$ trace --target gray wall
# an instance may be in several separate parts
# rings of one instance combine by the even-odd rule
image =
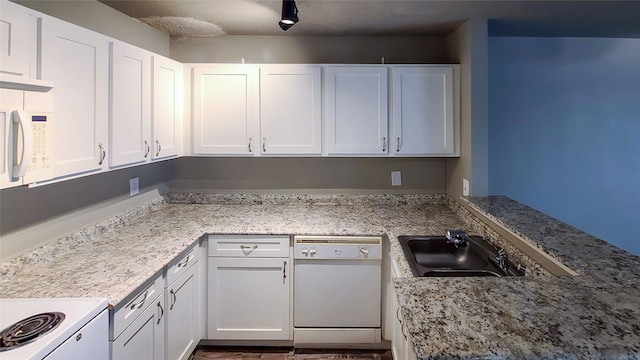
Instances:
[[[4,235],[45,221],[54,219],[97,203],[121,196],[129,194],[129,179],[138,176],[140,189],[153,186],[163,185],[169,178],[168,161],[156,163],[98,174],[57,183],[30,188],[25,186],[0,190],[0,235]]]
[[[210,158],[187,157],[170,161],[171,179],[168,184],[172,191],[215,192],[219,191],[248,190],[262,191],[277,190],[299,193],[310,192],[349,192],[420,193],[444,193],[446,189],[445,172],[446,160],[427,158],[252,158]],[[391,171],[402,171],[402,186],[391,186]]]
[[[459,158],[452,158],[447,160],[447,192],[454,200],[462,196],[462,178],[470,180],[470,196],[488,196],[488,99],[487,95],[488,85],[488,54],[487,45],[488,33],[486,20],[469,20],[447,38],[447,48],[450,58],[461,65],[460,103],[460,136],[461,146]]]
[[[17,3],[35,10],[111,37],[151,51],[164,56],[169,56],[169,36],[161,32],[111,8],[95,0],[74,0],[70,1],[54,0],[45,1],[41,0],[12,0]]]
[[[434,36],[413,37],[383,36],[356,37],[346,36],[228,36],[213,38],[200,37],[184,38],[172,38],[170,43],[171,57],[182,62],[207,62],[240,63],[242,57],[248,63],[381,63],[381,57],[385,57],[385,63],[443,63],[448,62],[444,37]]]

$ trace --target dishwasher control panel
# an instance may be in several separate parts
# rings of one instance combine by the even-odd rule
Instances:
[[[294,236],[294,259],[381,259],[382,251],[381,245],[382,237],[354,236]]]

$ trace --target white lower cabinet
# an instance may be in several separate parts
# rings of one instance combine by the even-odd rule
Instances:
[[[393,360],[416,360],[417,358],[414,350],[404,325],[404,320],[402,316],[402,313],[397,300],[397,295],[394,290],[393,295],[393,306],[395,317],[393,323],[392,350]],[[395,262],[392,262],[392,277],[397,277],[400,275]]]
[[[115,360],[144,359],[155,360],[164,358],[164,350],[165,306],[162,294],[162,276],[158,276],[153,283],[144,288],[122,308],[116,310],[112,324],[111,351],[111,358]]]
[[[290,279],[291,265],[288,236],[210,236],[209,241],[208,276],[208,339],[245,340],[293,340]],[[220,252],[236,255],[232,257],[219,257]]]
[[[167,283],[164,294],[166,307],[165,332],[165,359],[172,360],[188,359],[200,339],[200,320],[201,316],[200,309],[200,266],[197,246],[174,265],[168,268],[166,277]],[[172,280],[176,275],[178,279]]]

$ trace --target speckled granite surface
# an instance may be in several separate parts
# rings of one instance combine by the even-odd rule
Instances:
[[[163,267],[205,234],[282,234],[387,235],[391,238],[403,234],[441,234],[449,228],[458,228],[462,226],[460,219],[445,205],[444,196],[395,196],[377,195],[350,197],[328,195],[287,197],[279,194],[274,205],[273,196],[264,195],[225,195],[219,196],[191,194],[172,196],[175,202],[180,196],[195,202],[222,202],[222,204],[162,204],[161,200],[153,206],[146,206],[141,210],[134,209],[126,214],[105,221],[52,244],[0,265],[0,298],[35,297],[105,297],[115,307],[145,281],[162,271]],[[403,256],[396,241],[392,241],[394,256]],[[402,257],[402,271],[407,277],[412,273]]]
[[[468,204],[509,229],[534,242],[541,248],[582,274],[574,277],[534,276],[530,277],[422,279],[416,278],[396,278],[394,282],[408,334],[419,358],[426,359],[458,358],[477,359],[640,359],[640,258],[505,197],[463,199]]]
[[[168,196],[175,204],[165,204],[163,200],[104,222],[78,233],[78,238],[61,239],[50,246],[0,265],[0,297],[106,297],[115,307],[140,285],[161,271],[164,266],[206,233],[235,234],[328,234],[389,235],[392,253],[405,277],[393,279],[411,343],[420,358],[569,358],[640,358],[640,259],[546,217],[506,198],[469,199],[465,201],[527,238],[584,275],[573,277],[536,276],[519,278],[413,278],[396,239],[400,235],[441,234],[447,229],[464,227],[463,221],[442,196],[409,197],[395,196],[296,196],[226,195],[220,196],[188,194]]]

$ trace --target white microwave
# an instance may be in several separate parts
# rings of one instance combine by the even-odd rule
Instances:
[[[53,175],[52,142],[53,121],[52,110],[53,105],[52,94],[2,88],[0,92],[0,188],[5,188],[29,184],[51,179]]]

